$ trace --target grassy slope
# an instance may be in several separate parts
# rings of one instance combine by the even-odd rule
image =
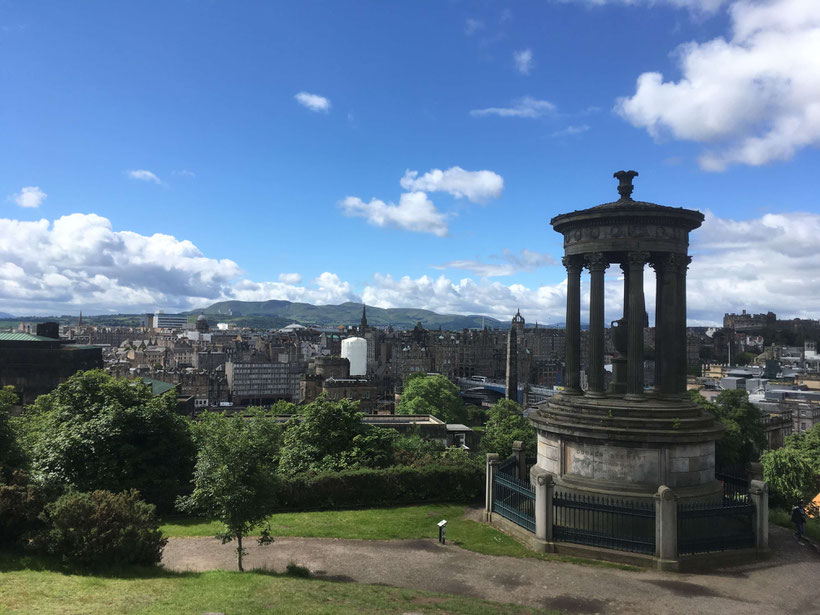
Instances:
[[[205,612],[256,614],[271,613],[286,615],[359,613],[370,614],[407,612],[469,614],[540,613],[545,612],[524,607],[419,591],[350,583],[339,583],[282,576],[263,571],[240,573],[234,572],[172,573],[159,569],[132,569],[119,576],[81,575],[52,570],[24,569],[37,563],[0,557],[2,580],[0,584],[0,614],[17,614],[106,615],[112,613],[129,615],[180,614],[200,615]]]
[[[271,532],[273,536],[318,537],[377,540],[438,538],[437,522],[447,518],[447,541],[465,549],[485,554],[556,560],[632,570],[638,570],[634,567],[552,554],[540,554],[526,548],[517,541],[503,533],[487,525],[464,518],[465,506],[447,504],[376,509],[354,510],[337,510],[295,513],[280,513],[270,516]],[[160,528],[169,537],[214,536],[221,528],[218,522],[190,518],[171,520]]]

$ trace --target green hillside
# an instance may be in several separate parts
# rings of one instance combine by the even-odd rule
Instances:
[[[280,300],[272,300],[261,302],[229,301],[216,303],[202,310],[196,310],[191,313],[204,312],[205,315],[223,321],[240,322],[253,319],[260,327],[265,317],[270,318],[271,326],[280,326],[294,322],[304,325],[332,326],[339,325],[358,325],[361,319],[362,304],[349,302],[338,305],[317,306],[305,303],[298,303]],[[483,322],[487,327],[496,328],[504,326],[501,322],[493,318],[473,315],[467,316],[447,314],[443,315],[428,310],[409,308],[397,308],[385,309],[367,306],[367,324],[378,326],[391,325],[395,328],[405,329],[414,327],[418,321],[427,329],[436,329],[440,326],[444,329],[456,330],[466,328],[476,329],[481,327]]]

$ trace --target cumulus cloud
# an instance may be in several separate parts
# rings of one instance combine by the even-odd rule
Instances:
[[[301,275],[297,273],[281,273],[278,277],[279,281],[288,284],[297,284],[301,283],[302,279]]]
[[[129,178],[152,183],[158,184],[162,184],[162,182],[156,174],[149,170],[141,169],[136,170],[131,170],[126,173]]]
[[[490,198],[498,198],[503,188],[503,177],[489,170],[473,171],[467,171],[456,165],[446,170],[433,169],[419,177],[417,171],[407,169],[399,184],[406,190],[411,191],[438,192],[446,192],[458,198],[464,197],[473,202],[483,202]]]
[[[27,208],[38,208],[47,197],[47,194],[37,186],[28,186],[22,188],[20,192],[9,196],[17,205]]]
[[[340,204],[345,214],[352,217],[363,217],[372,225],[380,227],[390,227],[417,232],[431,233],[437,236],[446,236],[448,229],[445,214],[441,213],[423,191],[402,193],[398,205],[373,198],[368,203],[357,197],[348,196]]]
[[[499,255],[492,255],[490,259],[502,262],[485,262],[474,260],[455,260],[432,266],[436,269],[459,269],[469,271],[483,277],[493,277],[506,276],[523,271],[529,271],[544,266],[557,265],[558,263],[552,255],[523,249],[518,254],[506,249]]]
[[[656,137],[668,134],[675,138],[709,144],[699,159],[702,169],[719,172],[734,164],[762,165],[774,161],[790,159],[799,149],[820,145],[820,14],[816,0],[736,0],[729,8],[732,32],[729,38],[720,37],[704,43],[689,42],[677,50],[682,77],[677,81],[668,81],[658,72],[643,73],[638,77],[635,95],[619,99],[614,109],[636,127],[643,128]]]
[[[516,69],[521,75],[529,75],[533,67],[533,54],[531,49],[527,48],[513,53],[513,57]]]
[[[528,96],[514,101],[511,107],[492,107],[481,109],[475,109],[470,111],[470,116],[479,117],[493,115],[504,117],[535,118],[553,114],[556,110],[555,105],[549,101],[536,99],[532,97]]]
[[[302,91],[293,96],[298,103],[312,111],[327,113],[331,106],[330,100],[322,96]]]

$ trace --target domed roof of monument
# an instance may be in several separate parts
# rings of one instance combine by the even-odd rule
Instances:
[[[199,322],[203,321],[207,322],[207,320],[204,314],[200,314],[197,318],[196,320]]]

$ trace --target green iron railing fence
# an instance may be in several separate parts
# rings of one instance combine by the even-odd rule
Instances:
[[[655,509],[651,503],[644,503],[608,497],[578,494],[556,491],[553,500],[553,534],[554,540],[640,553],[655,554]]]
[[[535,490],[528,482],[515,477],[516,458],[510,458],[499,465],[493,483],[493,511],[531,532],[535,532]]]
[[[754,525],[755,507],[750,498],[747,479],[739,475],[720,472],[716,472],[715,477],[723,484],[723,499],[717,502],[688,502],[679,503],[677,516],[678,522],[678,554],[683,555],[755,547]]]

